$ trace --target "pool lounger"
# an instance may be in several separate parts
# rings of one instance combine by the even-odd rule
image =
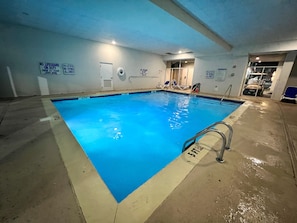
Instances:
[[[166,89],[164,88],[169,88],[170,86],[170,81],[166,81],[162,86],[160,83],[157,87],[157,88]]]
[[[177,83],[174,79],[172,83],[172,88],[174,89],[185,90],[190,89],[190,86],[182,86],[178,84]]]
[[[297,87],[294,86],[290,86],[289,88],[288,86],[284,94],[281,99],[282,102],[296,103],[295,104],[297,103]]]

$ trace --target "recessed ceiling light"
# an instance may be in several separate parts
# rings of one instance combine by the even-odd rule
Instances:
[[[261,57],[256,57],[256,60],[259,60],[260,58]]]

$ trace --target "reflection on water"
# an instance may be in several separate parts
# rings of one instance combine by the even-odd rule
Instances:
[[[168,118],[168,121],[169,125],[172,130],[179,129],[183,126],[183,125],[188,123],[188,119],[189,111],[188,109],[189,105],[190,97],[184,97],[183,100],[179,100],[177,103],[176,108]]]
[[[114,128],[115,134],[113,138],[113,139],[117,140],[123,137],[122,133],[120,133],[122,132],[117,129],[119,128]]]

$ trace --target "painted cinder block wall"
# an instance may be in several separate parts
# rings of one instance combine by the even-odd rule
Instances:
[[[287,82],[286,87],[291,86],[297,86],[297,58],[296,56],[294,64],[291,71],[290,75]]]
[[[113,64],[113,85],[115,90],[123,90],[155,88],[158,83],[164,83],[165,78],[166,64],[164,61],[180,59],[195,59],[192,85],[196,83],[201,83],[201,92],[210,94],[223,95],[229,85],[232,84],[231,96],[240,96],[243,79],[245,75],[248,62],[248,57],[249,53],[264,52],[283,52],[294,47],[287,44],[269,45],[245,48],[234,48],[232,55],[224,55],[195,56],[192,54],[177,55],[173,56],[162,56],[150,53],[112,45],[77,38],[39,30],[23,26],[0,23],[0,97],[13,97],[14,95],[8,75],[7,67],[9,67],[11,72],[17,96],[23,96],[40,95],[41,91],[39,86],[38,77],[45,78],[49,89],[49,94],[55,94],[87,92],[98,92],[102,91],[100,73],[100,62],[109,63]],[[289,76],[291,77],[287,84],[295,84],[294,73],[290,73],[296,57],[296,52],[291,51],[285,61],[280,80],[277,85],[275,93],[272,94],[272,99],[279,100],[283,92]],[[73,64],[75,68],[75,75],[40,75],[39,62],[68,63]],[[218,69],[226,69],[226,79],[222,81],[206,78],[206,71],[218,71]],[[126,74],[124,78],[119,78],[116,72],[118,67],[124,67]],[[147,75],[153,78],[141,77],[140,69],[147,69]]]
[[[109,63],[113,63],[113,82],[115,90],[138,89],[155,88],[160,81],[163,81],[166,67],[161,56],[154,54],[122,47],[77,38],[73,37],[35,29],[23,26],[0,23],[0,84],[0,97],[13,97],[11,86],[7,72],[7,66],[10,68],[17,95],[24,96],[41,95],[38,81],[38,77],[46,78],[49,90],[49,94],[56,94],[86,92],[96,92],[101,91],[100,62]],[[40,73],[39,62],[44,62],[57,63],[61,64],[66,63],[73,64],[75,68],[75,75],[59,75],[45,75]],[[147,69],[147,76],[153,76],[153,78],[134,78],[130,76],[142,76],[139,69]],[[123,67],[126,74],[124,78],[119,78],[117,71],[117,67]]]
[[[245,77],[248,64],[248,53],[246,53],[246,56],[236,55],[213,56],[203,57],[199,57],[195,58],[195,62],[193,79],[193,83],[201,83],[201,92],[204,93],[218,95],[222,96],[226,91],[229,85],[232,84],[231,96],[239,96],[242,94],[242,90],[243,82]],[[295,75],[293,67],[297,53],[297,51],[289,51],[286,56],[285,60],[281,63],[279,65],[277,72],[279,73],[279,77],[276,81],[274,89],[271,96],[271,99],[276,100],[280,100],[286,88],[286,85],[295,85]],[[224,81],[217,81],[215,77],[211,79],[206,78],[206,71],[213,71],[217,72],[219,69],[226,69],[226,77]]]
[[[193,80],[193,84],[198,83],[202,84],[200,90],[202,93],[218,95],[224,95],[230,84],[232,83],[231,96],[239,96],[241,92],[241,88],[244,76],[246,72],[248,61],[248,56],[211,56],[207,57],[199,57],[195,58],[194,73]],[[217,80],[216,75],[219,69],[226,69],[226,73],[225,80],[221,81],[222,80]],[[207,78],[205,74],[209,71],[215,72],[213,78]]]

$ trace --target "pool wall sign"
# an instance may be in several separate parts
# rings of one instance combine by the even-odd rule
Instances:
[[[62,64],[62,67],[64,75],[74,75],[75,73],[75,69],[73,64],[64,63],[66,64]]]
[[[205,75],[206,79],[214,79],[215,71],[213,70],[209,70],[207,71],[206,72],[206,77]]]
[[[46,75],[48,74],[53,75],[57,75],[61,74],[61,72],[60,67],[58,63],[53,63],[41,62],[39,63],[40,73]]]
[[[40,62],[39,64],[40,72],[41,74],[48,75],[60,75],[61,73],[61,68],[59,63],[52,63],[44,62]],[[66,63],[65,63],[63,64],[62,65],[63,74],[65,75],[73,75],[75,74],[75,70],[74,65]]]
[[[216,81],[225,81],[227,72],[227,69],[225,68],[219,68],[215,74],[215,77]]]
[[[143,76],[147,76],[148,72],[148,69],[142,68],[140,70],[140,74]]]

